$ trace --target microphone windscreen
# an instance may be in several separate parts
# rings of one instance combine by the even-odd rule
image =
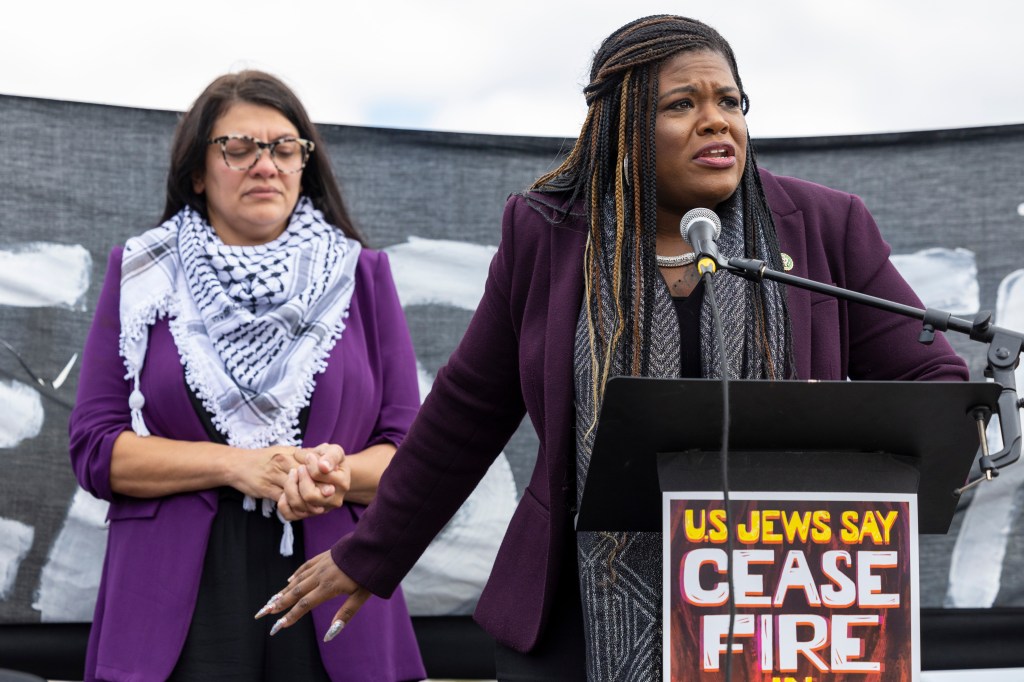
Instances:
[[[718,215],[712,210],[705,208],[696,208],[687,212],[680,221],[680,230],[683,238],[687,243],[692,245],[690,240],[689,233],[691,226],[696,222],[702,219],[710,221],[714,226],[714,239],[717,240],[721,232],[721,221]]]

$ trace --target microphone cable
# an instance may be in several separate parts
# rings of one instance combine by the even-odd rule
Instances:
[[[731,682],[733,645],[735,634],[736,605],[735,601],[733,561],[733,517],[729,492],[728,463],[730,423],[729,368],[725,360],[727,354],[723,327],[713,285],[713,275],[718,268],[712,258],[706,256],[698,260],[697,267],[704,281],[719,351],[720,377],[722,392],[722,427],[720,456],[723,502],[726,515],[726,546],[727,558],[728,610],[729,622],[726,643],[725,682]]]

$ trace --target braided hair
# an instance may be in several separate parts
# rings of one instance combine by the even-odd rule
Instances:
[[[594,390],[602,395],[614,354],[622,352],[633,375],[645,376],[649,367],[655,288],[660,277],[655,258],[657,194],[655,164],[655,131],[659,68],[667,59],[686,51],[711,51],[723,56],[741,93],[741,110],[745,114],[749,107],[731,47],[716,30],[696,20],[672,15],[654,15],[630,22],[607,37],[594,55],[589,84],[583,89],[589,109],[573,150],[558,168],[536,180],[531,190],[569,192],[566,210],[581,201],[588,218],[589,232],[584,262],[584,288],[592,352],[592,374]],[[747,257],[765,259],[772,268],[779,267],[780,256],[774,226],[760,180],[753,150],[748,140],[746,165],[742,176],[744,231]],[[767,323],[762,301],[753,306],[760,352],[768,358],[767,367],[773,367],[767,343]],[[768,225],[768,254],[756,254],[758,240],[753,238],[757,224]],[[602,282],[601,253],[615,254],[610,282]],[[604,287],[613,292],[613,310],[602,310],[600,290]],[[601,324],[608,315],[616,325]],[[604,338],[606,329],[611,329],[610,338]]]

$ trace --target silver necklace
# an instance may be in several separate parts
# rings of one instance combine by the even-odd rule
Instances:
[[[673,268],[680,267],[692,264],[696,259],[695,253],[690,252],[675,256],[668,256],[656,255],[656,262],[659,267],[668,268]]]

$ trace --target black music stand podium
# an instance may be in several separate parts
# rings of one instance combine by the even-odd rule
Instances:
[[[995,412],[1001,386],[991,382],[917,382],[777,381],[731,380],[730,385],[731,415],[729,469],[731,491],[918,493],[919,533],[946,534],[958,502],[954,490],[965,484],[979,446],[977,424],[971,413],[978,407]],[[721,490],[720,458],[723,393],[720,380],[614,377],[607,384],[592,456],[576,521],[576,531],[662,531],[662,491]]]

